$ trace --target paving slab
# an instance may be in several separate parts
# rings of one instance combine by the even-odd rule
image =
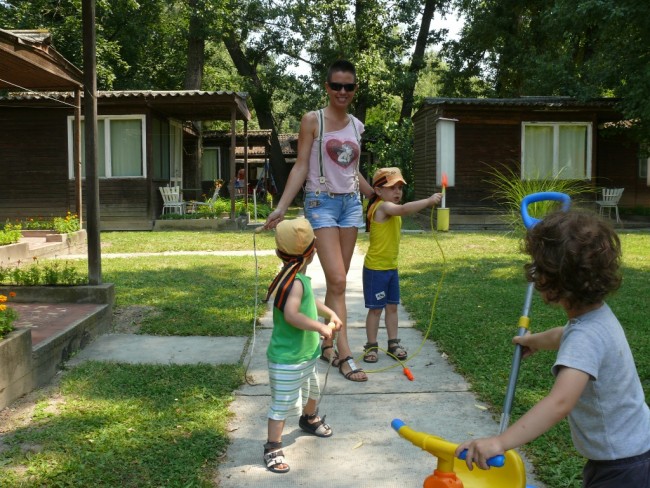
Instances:
[[[98,338],[69,361],[66,365],[73,366],[86,360],[105,361],[135,364],[233,364],[239,362],[247,339],[243,337],[202,337],[158,336],[127,334],[107,334]]]
[[[378,363],[370,365],[362,362],[362,348],[366,341],[365,316],[361,279],[363,256],[355,252],[348,276],[347,295],[349,338],[357,363],[369,372],[369,381],[361,384],[349,381],[323,361],[319,362],[319,379],[323,393],[320,410],[334,430],[332,438],[322,439],[302,432],[298,426],[298,416],[288,418],[283,437],[284,451],[292,470],[286,474],[277,474],[267,471],[262,461],[263,444],[266,440],[267,414],[270,398],[265,351],[271,336],[272,320],[270,309],[262,319],[257,331],[254,346],[247,354],[249,384],[245,384],[237,392],[230,409],[234,415],[229,425],[231,444],[219,468],[217,485],[222,488],[238,488],[243,486],[336,488],[391,487],[420,487],[437,465],[437,458],[399,436],[389,425],[394,418],[399,418],[415,430],[441,437],[452,442],[459,442],[471,437],[483,437],[498,433],[498,423],[483,405],[479,403],[462,376],[456,373],[435,344],[416,329],[402,306],[398,307],[400,336],[411,357],[407,365],[414,375],[415,381],[409,381],[397,363],[380,351]],[[316,258],[308,270],[316,296],[323,299],[325,292],[325,279],[320,264]],[[544,488],[534,477],[531,465],[523,457],[527,470],[527,483],[538,488]],[[379,334],[380,345],[387,340],[383,320]]]

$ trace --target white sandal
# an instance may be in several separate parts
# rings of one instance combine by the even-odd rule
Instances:
[[[290,468],[286,462],[281,447],[281,443],[278,443],[280,446],[276,449],[266,452],[267,448],[265,444],[265,451],[263,455],[263,459],[267,469],[272,472],[277,473],[285,473],[289,472]],[[285,468],[279,468],[280,464],[286,466]],[[269,443],[272,444],[277,444],[275,443]]]

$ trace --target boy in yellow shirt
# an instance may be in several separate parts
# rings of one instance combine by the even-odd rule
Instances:
[[[363,282],[365,306],[368,310],[366,321],[367,342],[364,348],[364,362],[375,364],[378,360],[378,344],[377,340],[380,318],[385,308],[385,322],[388,338],[388,351],[390,356],[402,360],[407,359],[407,350],[401,346],[398,336],[398,321],[397,306],[400,300],[398,269],[398,257],[401,232],[401,216],[410,215],[422,210],[439,204],[442,197],[441,193],[436,193],[425,199],[400,204],[403,193],[403,188],[406,183],[399,168],[392,167],[376,170],[372,183],[375,194],[369,201],[366,218],[366,230],[370,232],[370,245],[364,261]]]

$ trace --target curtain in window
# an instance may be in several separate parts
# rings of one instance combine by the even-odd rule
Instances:
[[[559,126],[559,151],[558,172],[562,179],[583,179],[586,177],[585,172],[585,166],[587,146],[586,137],[587,139],[587,128],[583,126]]]
[[[111,168],[113,177],[130,176],[143,176],[142,171],[142,124],[140,120],[111,120],[110,125],[111,153]]]
[[[219,160],[219,149],[204,149],[201,160],[202,166],[202,181],[213,181],[219,178],[218,166]]]
[[[525,133],[524,146],[525,150],[522,171],[523,179],[530,180],[549,178],[553,176],[553,126],[525,126]]]

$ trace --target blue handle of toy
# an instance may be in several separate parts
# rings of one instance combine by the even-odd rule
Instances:
[[[391,422],[391,426],[395,431],[399,431],[400,428],[406,425],[405,422],[400,419],[396,418]]]
[[[503,467],[505,463],[505,455],[498,455],[487,459],[487,465],[493,467]],[[457,459],[465,460],[467,453],[467,448],[460,453]]]
[[[533,203],[550,200],[562,202],[562,211],[568,211],[570,204],[570,197],[564,193],[558,192],[540,192],[525,196],[522,200],[521,209],[520,209],[523,222],[526,228],[529,229],[536,225],[540,220],[529,215],[528,210],[528,206]]]

